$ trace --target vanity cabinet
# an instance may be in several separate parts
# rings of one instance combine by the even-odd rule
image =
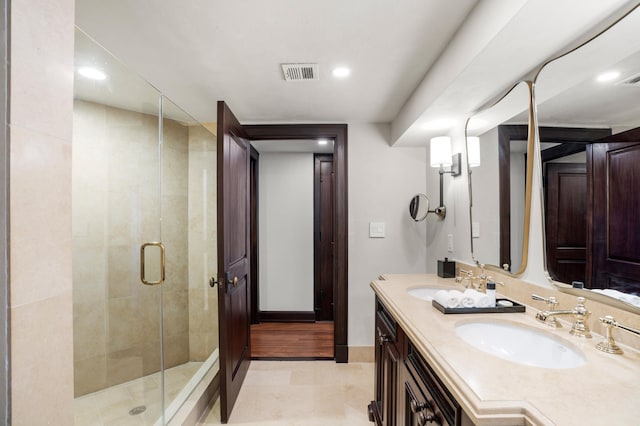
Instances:
[[[398,424],[396,420],[397,414],[398,388],[401,356],[399,348],[404,335],[400,335],[401,330],[393,318],[380,301],[376,299],[375,332],[375,399],[368,405],[369,420],[380,426],[394,426]]]
[[[435,425],[450,426],[467,426],[474,425],[443,383],[381,302],[376,297],[376,307],[375,328],[376,332],[375,353],[375,399],[369,406],[369,420],[380,426],[398,425],[413,426]]]

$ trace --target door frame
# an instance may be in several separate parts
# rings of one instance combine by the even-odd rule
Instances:
[[[250,140],[283,140],[306,139],[333,139],[334,145],[335,206],[334,265],[334,353],[336,362],[341,363],[348,362],[348,260],[348,226],[347,147],[347,124],[273,124],[269,125],[247,125],[243,126]],[[251,288],[252,293],[258,289]]]
[[[250,146],[250,168],[249,172],[250,184],[250,283],[251,295],[250,318],[251,324],[256,324],[260,323],[259,308],[259,296],[258,292],[259,284],[259,222],[258,218],[259,214],[259,187],[258,183],[259,169],[259,152],[252,146]]]

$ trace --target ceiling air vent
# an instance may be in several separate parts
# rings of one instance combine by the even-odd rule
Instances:
[[[636,74],[636,75],[626,79],[617,84],[620,84],[618,85],[629,86],[640,87],[640,74]]]
[[[298,81],[319,80],[319,75],[318,64],[306,63],[296,63],[294,64],[281,64],[285,80],[288,81]]]

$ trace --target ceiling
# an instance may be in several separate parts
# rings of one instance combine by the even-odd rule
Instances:
[[[400,146],[424,145],[430,137],[462,125],[468,116],[560,51],[589,35],[593,30],[638,1],[614,0],[508,0],[330,0],[316,1],[282,0],[202,0],[183,2],[148,0],[126,1],[76,0],[76,24],[121,61],[200,122],[216,122],[216,100],[225,100],[242,123],[359,122],[382,122],[391,124],[390,144]],[[318,63],[319,81],[285,82],[280,63]],[[351,75],[344,79],[335,79],[330,72],[337,65],[351,68]]]

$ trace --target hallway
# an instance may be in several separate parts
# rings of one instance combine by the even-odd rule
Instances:
[[[266,322],[268,323],[252,324],[251,329],[251,355],[253,359],[293,358],[298,359],[334,359],[334,322],[292,323]]]

